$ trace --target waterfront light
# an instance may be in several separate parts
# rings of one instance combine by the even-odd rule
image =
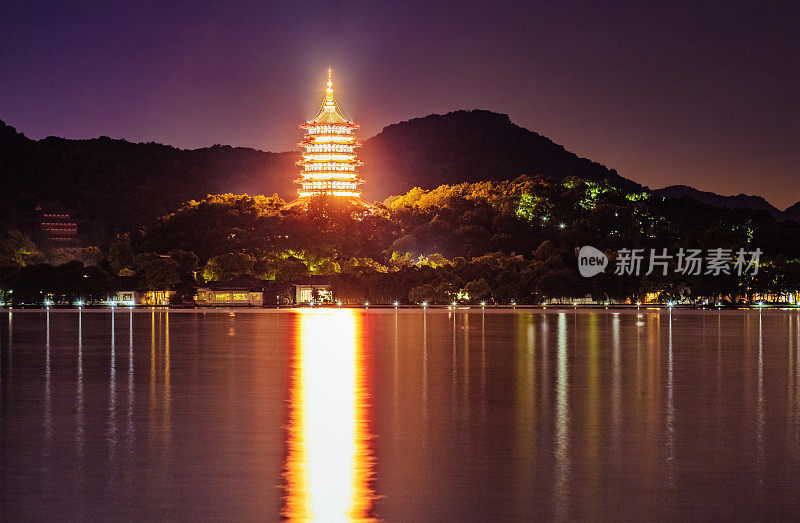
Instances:
[[[342,305],[342,304],[341,300],[339,300],[337,301],[337,305],[340,309]]]
[[[369,303],[368,301],[364,303],[364,305],[367,309],[369,307]]]
[[[482,308],[485,308],[486,302],[482,301],[480,304]]]
[[[561,223],[560,225],[559,223],[559,228],[563,230],[564,229],[566,228],[566,224],[565,223]]]
[[[43,303],[46,308],[49,308],[52,304],[53,306],[53,301],[49,299],[45,299]]]
[[[398,308],[399,303],[396,300],[393,305],[394,305],[394,308]]]
[[[75,302],[75,305],[79,307],[79,308],[83,307],[84,303],[84,300],[80,299]]]
[[[667,304],[669,308],[672,308],[674,306],[675,302],[673,301],[669,301]]]
[[[112,308],[116,307],[117,303],[117,301],[115,300],[111,300],[109,303],[110,307]]]
[[[427,308],[428,304],[425,300],[423,303],[422,301],[422,306],[423,308]]]

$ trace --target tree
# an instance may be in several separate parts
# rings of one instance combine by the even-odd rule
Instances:
[[[178,263],[170,258],[159,258],[154,260],[145,262],[138,267],[136,271],[137,286],[139,291],[157,291],[170,290],[181,282]]]
[[[118,235],[109,247],[109,252],[108,256],[111,266],[117,273],[121,270],[130,267],[133,263],[133,251],[131,245],[130,233],[127,233],[122,235]]]
[[[583,294],[582,289],[582,283],[578,278],[574,271],[570,269],[560,269],[548,272],[542,275],[537,284],[537,292],[542,296],[548,299],[574,298]]]
[[[470,301],[474,303],[486,299],[490,294],[492,290],[484,278],[479,278],[481,279],[471,281],[466,284],[463,291],[468,295]]]
[[[17,230],[0,227],[0,266],[24,266],[34,262],[37,258],[41,260],[41,254],[35,244],[25,235]]]
[[[185,271],[190,273],[196,270],[199,262],[198,256],[193,251],[175,250],[170,250],[168,256],[176,262],[182,271]]]
[[[409,299],[412,303],[433,302],[436,296],[437,290],[432,284],[425,284],[412,288],[409,293]]]
[[[227,281],[241,275],[252,275],[255,262],[255,258],[247,254],[241,253],[231,253],[212,257],[205,265],[203,269],[203,278],[207,281]]]

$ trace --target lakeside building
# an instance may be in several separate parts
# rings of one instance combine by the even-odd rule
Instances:
[[[297,199],[287,204],[287,208],[306,205],[309,198],[324,196],[331,196],[347,200],[367,209],[373,206],[361,198],[363,182],[359,176],[358,169],[362,164],[354,151],[362,145],[356,140],[355,133],[359,125],[345,117],[340,109],[334,93],[331,68],[329,69],[327,84],[321,107],[315,117],[299,126],[305,131],[304,140],[298,144],[303,149],[301,158],[297,163],[301,168],[300,176],[296,181],[300,186]]]
[[[265,282],[250,276],[244,275],[225,282],[210,282],[198,288],[195,300],[196,304],[200,306],[249,306],[260,307],[264,305]]]
[[[209,307],[225,307],[248,306],[255,307],[300,304],[306,304],[312,301],[319,303],[333,303],[333,296],[330,283],[327,279],[320,277],[312,277],[308,280],[301,283],[290,283],[260,280],[251,276],[244,275],[225,282],[210,282],[198,288],[195,301],[198,306]]]
[[[800,304],[800,291],[788,291],[784,293],[755,293],[752,297],[752,302],[757,303],[761,302],[766,303],[776,303],[794,305]]]
[[[331,285],[326,283],[308,283],[306,284],[295,284],[295,304],[307,304],[312,302],[317,303],[333,303],[333,295]]]
[[[101,302],[103,305],[134,306],[154,306],[158,307],[169,306],[173,297],[177,292],[172,290],[152,291],[141,292],[131,289],[124,290],[117,290],[111,293],[105,301]]]
[[[116,276],[112,285],[112,290],[106,299],[101,302],[104,305],[114,305],[131,307],[134,306],[156,306],[158,307],[171,305],[172,297],[178,293],[174,290],[155,290],[141,291],[137,290],[137,284],[136,279],[132,276]]]

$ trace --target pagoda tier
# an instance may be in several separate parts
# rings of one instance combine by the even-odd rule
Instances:
[[[321,108],[313,119],[299,126],[306,132],[303,141],[298,144],[304,151],[297,165],[301,167],[300,178],[295,181],[301,186],[298,192],[300,199],[314,196],[329,195],[360,198],[362,182],[358,175],[358,169],[362,164],[354,150],[362,145],[355,139],[355,132],[360,126],[350,121],[342,115],[334,96],[331,74],[329,69],[327,87]]]

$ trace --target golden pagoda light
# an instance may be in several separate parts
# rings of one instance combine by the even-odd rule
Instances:
[[[327,84],[322,104],[316,116],[299,127],[305,131],[304,139],[299,144],[303,151],[301,159],[296,163],[301,167],[300,177],[296,181],[300,186],[298,192],[300,199],[316,196],[330,195],[360,199],[363,182],[358,175],[358,169],[362,164],[355,153],[355,149],[361,145],[354,136],[359,125],[347,119],[342,113],[335,98],[332,77],[332,70],[329,68]]]

